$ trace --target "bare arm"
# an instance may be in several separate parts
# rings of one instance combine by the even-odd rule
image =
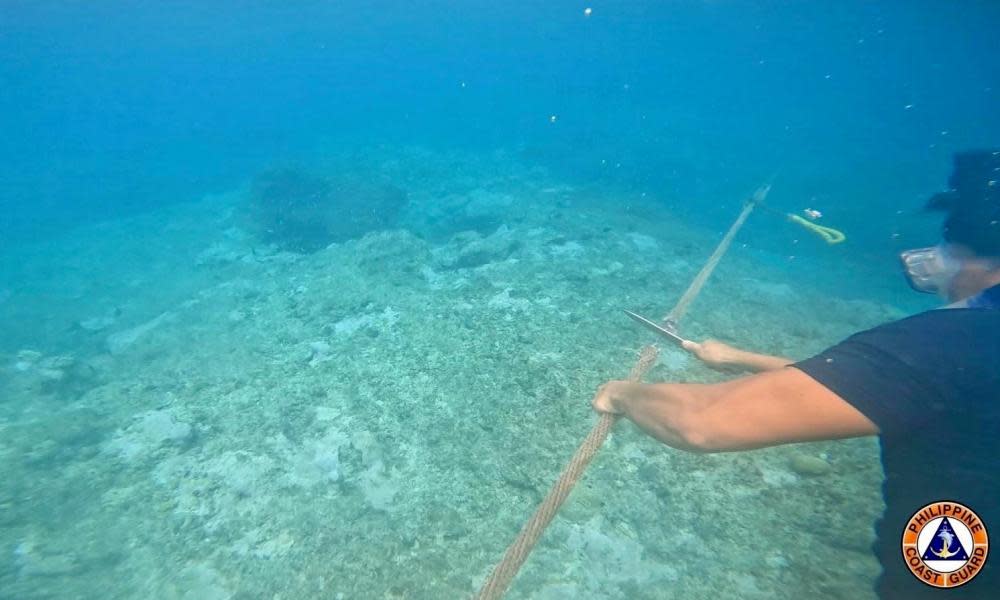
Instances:
[[[683,347],[712,368],[721,369],[744,369],[756,372],[779,370],[796,362],[788,358],[744,351],[715,340],[707,340],[700,343],[692,341],[685,341]]]
[[[601,388],[592,402],[596,410],[623,414],[652,436],[670,446],[694,452],[736,451],[789,443],[874,435],[879,429],[859,411],[828,389],[797,369],[786,368],[718,384],[635,384],[627,382],[610,382]]]

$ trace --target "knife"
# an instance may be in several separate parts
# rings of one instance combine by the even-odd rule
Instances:
[[[638,314],[628,310],[624,310],[626,315],[653,331],[667,338],[681,348],[686,340],[674,332]]]

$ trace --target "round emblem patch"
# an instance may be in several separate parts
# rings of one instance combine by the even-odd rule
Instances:
[[[942,588],[958,587],[971,581],[982,569],[988,554],[988,537],[985,525],[974,511],[962,504],[950,501],[939,501],[925,506],[912,515],[905,527],[902,538],[902,549],[903,557],[911,573],[927,585]]]

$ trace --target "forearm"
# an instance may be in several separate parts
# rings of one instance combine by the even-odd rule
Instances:
[[[648,434],[667,445],[692,452],[721,452],[759,448],[779,444],[875,435],[879,433],[877,425],[852,405],[802,371],[792,367],[717,384],[660,384],[646,385],[623,381],[610,381],[600,388],[591,405],[600,412],[625,415]]]
[[[768,355],[745,351],[716,340],[709,339],[703,342],[685,341],[683,347],[694,354],[707,365],[713,368],[750,370],[756,372],[776,371],[793,364],[793,360],[784,357]]]
[[[733,364],[740,367],[756,372],[775,371],[781,369],[794,363],[795,361],[784,357],[762,354],[739,350],[734,357]]]
[[[706,448],[697,424],[697,415],[719,395],[726,384],[711,386],[692,384],[632,384],[615,400],[615,406],[620,412],[648,434],[663,443],[672,447],[692,452],[705,452]]]

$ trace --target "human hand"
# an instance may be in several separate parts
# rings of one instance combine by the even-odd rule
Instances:
[[[708,366],[717,369],[731,367],[740,363],[740,359],[743,352],[731,346],[716,340],[710,339],[700,343],[689,340],[683,341],[683,348],[687,350]]]
[[[601,386],[592,400],[592,406],[596,412],[615,414],[623,414],[623,405],[627,400],[634,388],[636,384],[626,381],[614,380],[616,381],[610,381]]]

